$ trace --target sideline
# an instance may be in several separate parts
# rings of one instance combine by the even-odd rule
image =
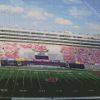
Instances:
[[[17,69],[20,70],[26,70],[37,71],[48,71],[59,72],[73,72],[71,70],[67,71],[63,71],[57,70],[38,70],[26,69]]]

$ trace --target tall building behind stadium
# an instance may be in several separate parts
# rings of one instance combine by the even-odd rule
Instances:
[[[73,34],[74,33],[65,31],[64,33],[49,32],[43,31],[45,32],[39,31],[27,30],[21,29],[17,29],[9,27],[10,28],[0,28],[0,63],[3,65],[17,65],[17,64],[25,66],[28,65],[43,65],[58,66],[62,67],[66,66],[65,62],[76,62],[81,64],[86,63],[96,63],[100,64],[100,38],[96,36],[93,36]]]

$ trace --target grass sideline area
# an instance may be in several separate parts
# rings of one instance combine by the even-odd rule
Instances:
[[[21,67],[13,67],[10,66],[6,67],[0,67],[0,96],[3,97],[52,97],[79,97],[96,96],[100,96],[100,75],[95,72],[96,71],[86,70],[73,69],[61,68],[54,68],[36,67],[25,67],[27,66]],[[47,81],[47,78],[57,78],[57,81],[53,82],[51,82]]]

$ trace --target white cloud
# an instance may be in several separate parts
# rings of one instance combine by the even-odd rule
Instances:
[[[27,16],[34,17],[38,19],[45,19],[45,17],[43,17],[41,12],[37,11],[33,12],[34,11],[30,11],[27,15]]]
[[[36,25],[37,25],[37,22],[34,22],[31,24]]]
[[[42,15],[40,12],[35,12],[37,11],[33,12],[31,10],[28,14],[28,16],[34,17],[38,17]]]
[[[0,10],[12,10],[12,6],[0,5]]]
[[[77,26],[74,26],[74,28],[79,29],[81,27]]]
[[[63,2],[68,3],[82,3],[82,1],[80,0],[63,0]]]
[[[19,24],[14,25],[17,27],[18,25]]]
[[[45,12],[44,15],[48,17],[53,17],[54,15],[53,14],[49,14]]]
[[[39,19],[47,19],[45,17],[41,16],[35,18]]]
[[[28,16],[23,14],[20,16],[26,18]]]
[[[27,25],[27,23],[24,23],[24,25]]]
[[[35,12],[31,11],[30,12],[29,11],[27,15],[23,15],[23,13],[21,17],[33,17],[37,19],[46,19],[42,14],[42,13],[38,11],[33,11]]]
[[[56,23],[61,24],[69,25],[73,25],[71,21],[70,20],[66,20],[62,18],[56,18],[55,21]]]
[[[12,12],[23,12],[23,8],[19,7],[13,7],[12,10]]]
[[[23,8],[21,7],[15,7],[3,5],[0,5],[0,10],[4,10],[4,11],[8,10],[14,12],[22,12],[23,10]]]
[[[85,10],[81,10],[76,8],[78,7],[73,7],[68,11],[70,11],[70,15],[91,15],[92,14],[91,11]]]
[[[88,24],[89,28],[96,30],[99,30],[100,32],[100,25],[95,24],[91,23]]]

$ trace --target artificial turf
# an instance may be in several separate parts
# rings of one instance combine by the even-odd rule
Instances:
[[[49,68],[25,67],[1,67],[0,70],[0,96],[3,97],[52,97],[79,97],[96,96],[100,96],[100,74],[98,74],[94,71],[86,70],[70,69],[62,68]],[[55,78],[59,79],[55,82],[51,82],[47,81],[47,78]]]

